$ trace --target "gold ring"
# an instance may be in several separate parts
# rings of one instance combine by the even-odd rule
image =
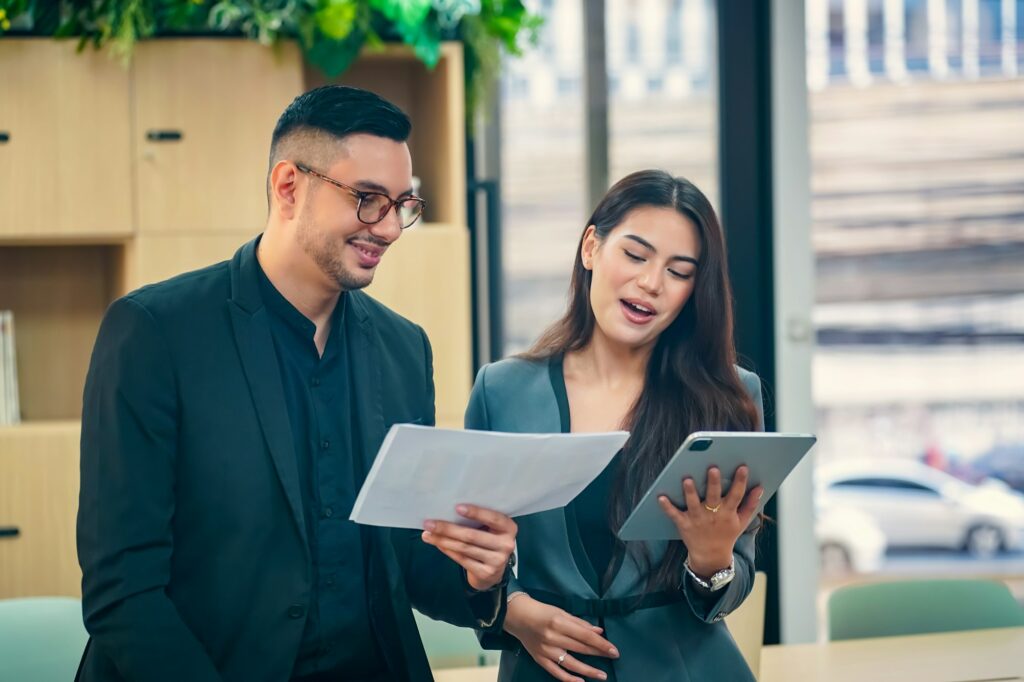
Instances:
[[[721,506],[721,501],[719,504],[714,507],[710,507],[705,502],[704,506],[707,511],[714,513],[718,512]]]

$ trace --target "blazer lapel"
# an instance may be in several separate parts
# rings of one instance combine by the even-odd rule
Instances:
[[[562,508],[561,520],[564,526],[572,559],[577,572],[590,588],[594,598],[602,593],[601,579],[594,567],[586,551],[579,528],[575,500]],[[557,406],[557,412],[559,419],[559,431],[563,433],[571,433],[571,417],[564,377],[563,360],[562,356],[553,356],[547,364],[550,387]]]
[[[361,291],[348,292],[345,335],[349,354],[353,416],[355,456],[360,464],[357,483],[360,487],[371,467],[385,435],[380,337],[363,303]],[[415,629],[407,626],[412,622],[407,601],[394,599],[396,594],[404,594],[403,576],[391,542],[392,529],[364,525],[361,530],[369,540],[368,574],[371,578],[370,596],[371,620],[382,643],[391,674],[397,679],[409,679],[411,670],[428,668],[421,649],[411,643],[419,641]]]
[[[282,383],[267,314],[260,296],[255,271],[257,238],[240,249],[231,261],[232,299],[228,304],[239,354],[262,430],[298,530],[308,554],[308,541],[303,513],[297,463]]]
[[[351,359],[352,395],[355,406],[354,421],[357,431],[356,443],[363,467],[362,477],[369,471],[385,434],[379,336],[364,306],[359,292],[348,292],[348,305],[352,314],[352,325],[348,337],[351,343],[350,354]]]

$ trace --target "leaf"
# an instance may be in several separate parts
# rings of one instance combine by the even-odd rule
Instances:
[[[467,114],[482,100],[481,94],[493,89],[500,72],[502,53],[518,54],[528,41],[535,42],[542,19],[526,10],[522,0],[0,0],[7,21],[23,17],[23,23],[33,23],[32,30],[49,36],[78,38],[80,49],[90,45],[107,48],[127,63],[137,42],[150,36],[189,32],[225,32],[242,35],[272,46],[284,38],[295,38],[302,47],[309,62],[333,78],[345,70],[364,48],[380,48],[383,39],[404,41],[427,66],[434,67],[440,59],[442,39],[460,35],[466,46]]]
[[[409,29],[419,27],[426,20],[432,5],[430,0],[368,0],[370,6],[379,11],[390,21],[398,25],[400,32],[404,26]]]
[[[222,30],[228,30],[243,18],[244,14],[243,10],[234,3],[229,0],[223,0],[212,7],[210,11],[208,20],[211,27]]]
[[[353,30],[346,39],[340,41],[329,38],[321,34],[317,35],[312,44],[305,52],[306,57],[310,63],[318,68],[329,78],[335,78],[345,71],[357,57],[365,39],[365,34],[360,30]]]
[[[412,44],[415,53],[430,69],[434,68],[440,59],[441,49],[440,28],[436,25],[424,25],[418,33]]]
[[[315,13],[316,24],[319,29],[326,37],[336,40],[343,40],[351,33],[354,27],[358,9],[356,3],[351,0],[322,0],[320,8]]]

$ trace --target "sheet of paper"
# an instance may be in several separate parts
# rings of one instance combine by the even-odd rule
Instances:
[[[578,495],[607,465],[630,436],[627,432],[592,434],[513,434],[493,432],[452,430],[403,424],[391,427],[355,502],[350,519],[360,524],[421,529],[425,520],[467,521],[455,513],[455,506],[461,503],[477,505],[497,510],[513,517],[563,507]]]

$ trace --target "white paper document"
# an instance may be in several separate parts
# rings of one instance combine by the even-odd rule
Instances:
[[[454,511],[457,504],[471,504],[494,509],[512,517],[558,508],[567,505],[604,469],[630,436],[627,432],[584,434],[516,434],[480,431],[464,431],[400,424],[392,427],[385,439],[353,507],[350,519],[360,524],[421,529],[426,520],[468,522]]]

